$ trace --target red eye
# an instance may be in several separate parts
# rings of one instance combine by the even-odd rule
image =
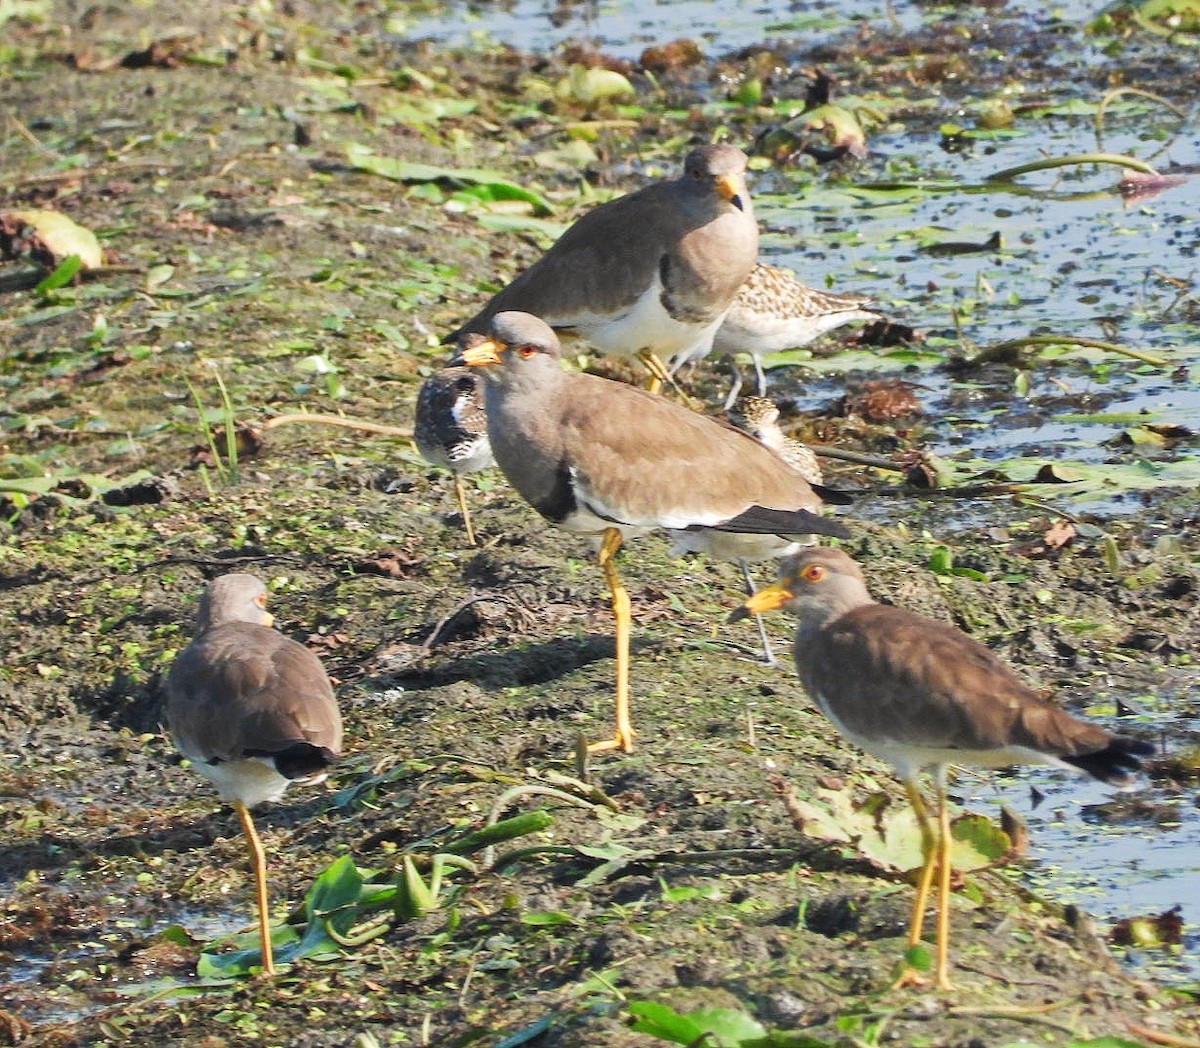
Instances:
[[[267,604],[267,596],[264,594],[260,594],[254,598],[254,603],[261,608],[265,608]]]
[[[804,580],[815,583],[822,581],[826,573],[825,566],[813,563],[806,566],[800,575]]]
[[[523,359],[527,359],[535,355],[538,351],[535,346],[525,345],[524,346],[516,347],[517,354]]]

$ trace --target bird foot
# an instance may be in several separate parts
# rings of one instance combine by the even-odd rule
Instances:
[[[632,733],[623,733],[619,732],[611,739],[587,744],[586,748],[588,753],[606,752],[612,750],[619,750],[627,753],[633,751],[633,738]]]
[[[930,979],[911,967],[905,966],[890,988],[894,990],[904,988],[928,986],[932,983]]]
[[[905,988],[935,987],[938,991],[949,991],[955,988],[944,973],[939,973],[936,978],[932,979],[906,964],[899,975],[891,985],[890,989],[894,990]]]

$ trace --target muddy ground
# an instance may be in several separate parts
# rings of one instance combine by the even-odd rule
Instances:
[[[246,925],[250,894],[235,820],[179,761],[161,727],[162,673],[187,639],[195,599],[206,579],[231,569],[268,578],[280,628],[318,650],[336,681],[347,724],[347,754],[326,792],[295,793],[261,816],[277,917],[293,911],[316,876],[341,855],[387,879],[406,850],[425,856],[483,822],[506,790],[576,775],[575,740],[608,730],[612,668],[608,608],[586,544],[545,527],[496,476],[474,490],[482,546],[466,548],[447,477],[420,463],[408,441],[304,423],[272,429],[233,485],[205,452],[189,382],[208,409],[220,409],[219,372],[244,423],[309,409],[408,427],[420,376],[443,357],[435,341],[539,249],[531,236],[484,230],[473,213],[442,207],[445,187],[397,185],[347,167],[344,142],[435,165],[491,167],[564,203],[559,221],[583,208],[575,166],[530,160],[534,150],[568,144],[566,123],[601,117],[587,176],[605,190],[641,184],[631,152],[667,169],[717,122],[696,105],[716,73],[710,64],[663,74],[642,115],[576,111],[530,87],[565,67],[504,49],[460,57],[401,42],[358,6],[302,4],[216,16],[181,4],[129,10],[48,4],[43,18],[6,24],[3,209],[55,207],[102,234],[112,268],[61,292],[31,290],[22,259],[0,266],[4,473],[62,479],[48,494],[6,492],[0,565],[0,744],[2,1044],[635,1045],[663,1043],[629,1028],[631,1003],[744,1010],[775,1032],[769,1044],[1056,1045],[1111,1033],[1141,1044],[1200,1037],[1194,995],[1128,978],[1086,917],[1020,888],[1015,865],[969,875],[954,910],[955,993],[889,992],[911,896],[902,878],[803,836],[789,818],[778,783],[903,799],[884,767],[841,744],[783,667],[757,663],[751,627],[719,627],[740,596],[731,566],[669,559],[662,541],[648,538],[623,555],[636,620],[633,683],[637,752],[593,760],[585,774],[614,806],[521,793],[504,814],[548,807],[554,823],[511,846],[542,849],[475,877],[457,873],[448,905],[336,956],[298,961],[273,982],[253,977],[199,987],[193,975],[203,941]],[[1168,490],[1045,557],[1029,555],[1054,513],[1003,497],[978,503],[975,526],[946,531],[943,503],[915,493],[889,497],[849,543],[880,596],[962,625],[1071,707],[1103,707],[1115,693],[1184,694],[1199,633],[1194,499]],[[897,47],[865,28],[843,54],[816,55],[853,85],[856,55],[873,54],[878,72],[936,94],[935,41],[959,79],[973,60],[949,32]],[[843,443],[870,452],[920,448],[921,431],[854,425]],[[895,478],[846,467],[836,477],[868,502]],[[931,574],[925,566],[939,543],[979,577]],[[747,145],[761,127],[752,109],[720,116]],[[805,77],[776,69],[774,89],[803,94]],[[820,418],[821,436],[837,442],[843,422]],[[702,390],[726,381],[717,371],[696,377]],[[468,114],[445,110],[460,97],[477,103]]]

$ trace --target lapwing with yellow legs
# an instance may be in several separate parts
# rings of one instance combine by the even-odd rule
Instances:
[[[750,598],[731,615],[731,620],[784,607],[798,618],[794,642],[795,665],[804,688],[838,730],[853,744],[893,765],[923,830],[925,856],[909,921],[908,948],[921,943],[926,904],[936,873],[938,884],[935,982],[938,989],[950,989],[949,939],[950,935],[951,836],[946,794],[946,771],[951,764],[998,768],[1031,762],[1073,768],[1115,786],[1125,786],[1154,748],[1145,741],[1111,733],[1100,726],[1068,714],[1027,687],[987,648],[956,628],[871,599],[860,566],[842,550],[811,547],[782,563],[779,580]],[[935,825],[917,784],[923,769],[932,771],[937,803]],[[919,985],[928,980],[907,966],[894,985]]]
[[[329,679],[315,653],[272,628],[273,618],[266,609],[267,587],[253,575],[238,573],[220,576],[209,584],[201,597],[194,638],[174,662],[166,679],[167,715],[172,738],[193,769],[212,782],[221,798],[233,806],[247,841],[254,878],[263,970],[268,976],[275,973],[270,927],[265,855],[249,809],[263,803],[279,801],[290,784],[311,785],[323,781],[342,747],[342,721]]]

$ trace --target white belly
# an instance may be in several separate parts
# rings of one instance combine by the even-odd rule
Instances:
[[[662,285],[657,273],[653,283],[628,309],[616,315],[579,314],[570,323],[598,349],[607,354],[631,356],[643,350],[649,350],[664,361],[685,352],[688,358],[703,356],[708,352],[721,321],[721,316],[706,324],[685,323],[671,317],[661,303]]]

